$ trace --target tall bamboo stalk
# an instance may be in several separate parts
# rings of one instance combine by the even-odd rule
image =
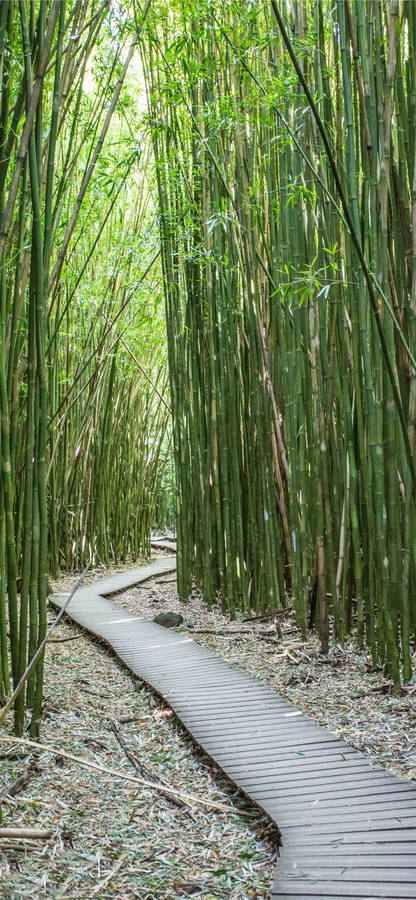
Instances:
[[[106,563],[150,553],[150,528],[159,520],[161,528],[172,521],[169,406],[167,402],[163,312],[161,306],[160,277],[148,154],[141,157],[125,111],[135,109],[135,99],[124,96],[137,34],[129,21],[122,26],[109,3],[96,0],[8,0],[0,5],[0,60],[1,76],[0,117],[0,417],[0,698],[10,695],[45,636],[47,621],[47,572],[83,567],[88,560]],[[41,718],[44,662],[41,655],[14,707],[16,733],[22,733],[31,710],[31,733],[37,737]]]
[[[341,642],[352,632],[371,649],[373,662],[383,661],[396,686],[411,675],[411,644],[415,623],[415,439],[414,222],[416,74],[413,64],[416,20],[412,2],[360,0],[276,2],[239,9],[188,0],[167,10],[154,3],[142,45],[159,194],[180,521],[179,585],[184,594],[195,577],[211,602],[213,585],[229,607],[273,611],[292,596],[299,625],[305,632],[308,596],[325,653],[331,635]]]

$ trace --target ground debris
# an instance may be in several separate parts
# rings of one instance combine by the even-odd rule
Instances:
[[[21,791],[26,787],[29,781],[35,774],[40,772],[40,768],[36,760],[37,759],[32,759],[24,771],[16,778],[12,780],[10,784],[0,791],[0,802],[16,796]]]
[[[134,774],[129,760],[109,728],[109,717],[116,722],[134,758],[161,784],[225,807],[226,811],[216,812],[199,804],[178,808],[170,798],[126,781],[120,781],[61,757],[59,766],[46,752],[37,751],[36,758],[43,769],[10,805],[3,805],[4,827],[51,829],[53,834],[49,841],[0,841],[1,896],[8,900],[61,900],[172,900],[193,896],[211,900],[246,900],[250,897],[269,898],[277,843],[275,834],[268,830],[269,820],[244,800],[195,748],[169,708],[122,667],[105,647],[86,636],[85,640],[61,641],[47,647],[46,682],[45,688],[48,716],[43,719],[42,741],[100,766]],[[4,788],[22,773],[22,757],[27,766],[35,751],[14,746],[1,759],[1,778]],[[57,638],[70,638],[80,632],[66,620],[57,629]],[[192,884],[200,886],[199,892],[185,894],[182,888]],[[71,587],[72,575],[59,590]],[[149,595],[144,585],[135,594]],[[171,583],[164,590],[175,589]],[[116,602],[124,601],[122,593]]]

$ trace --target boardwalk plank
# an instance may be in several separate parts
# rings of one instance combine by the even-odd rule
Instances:
[[[282,832],[281,856],[275,875],[272,897],[281,900],[331,900],[416,898],[416,788],[381,767],[373,765],[359,752],[320,726],[256,678],[232,666],[183,633],[172,632],[118,607],[110,598],[128,588],[175,570],[175,558],[166,556],[146,566],[115,575],[80,590],[73,599],[67,612],[79,624],[107,642],[129,668],[165,698],[196,741],[237,785],[276,821]],[[60,607],[68,595],[56,595],[52,601]]]
[[[374,876],[374,868],[365,866],[357,867],[345,864],[331,867],[324,867],[310,864],[305,866],[304,860],[300,866],[286,866],[280,865],[280,876],[283,880],[291,875],[300,878],[303,871],[305,875],[305,880],[325,880],[330,878],[334,881],[349,882],[373,882]],[[396,884],[398,879],[397,864],[393,868],[387,867],[383,858],[382,866],[378,865],[378,876],[382,878],[386,886],[391,882]],[[416,884],[416,866],[404,868],[399,872],[400,883]]]
[[[333,900],[340,897],[371,898],[390,898],[401,898],[401,900],[409,900],[409,898],[416,898],[416,888],[415,884],[399,883],[385,883],[383,879],[382,869],[377,879],[380,883],[375,884],[373,880],[367,883],[363,882],[359,883],[349,882],[341,878],[338,882],[330,879],[320,879],[315,881],[297,878],[290,879],[278,878],[278,889],[272,891],[272,898],[285,896],[299,900],[304,897],[315,898],[329,897]]]

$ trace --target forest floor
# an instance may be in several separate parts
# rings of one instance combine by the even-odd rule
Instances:
[[[48,648],[45,711],[41,740],[102,765],[131,774],[135,773],[117,739],[113,727],[146,770],[180,791],[229,806],[229,813],[207,810],[197,802],[180,809],[164,796],[42,752],[31,754],[41,771],[34,771],[25,789],[3,805],[4,825],[51,828],[54,836],[43,845],[22,841],[14,851],[0,842],[1,897],[13,900],[34,897],[110,900],[172,900],[192,896],[213,900],[267,900],[276,856],[276,837],[261,813],[253,809],[213,767],[186,734],[169,709],[121,666],[107,649],[65,620],[59,625]],[[416,684],[407,686],[400,695],[393,695],[382,671],[373,671],[367,654],[349,645],[342,647],[332,643],[328,657],[322,658],[316,638],[303,639],[289,616],[283,621],[281,638],[272,629],[272,622],[233,620],[217,606],[208,609],[196,592],[187,603],[179,602],[173,574],[158,578],[117,596],[116,603],[151,619],[160,612],[177,611],[185,617],[182,628],[207,647],[266,682],[319,722],[400,776],[416,780]],[[8,785],[28,767],[28,754],[5,758],[3,744],[0,760],[3,784]],[[59,590],[70,588],[76,579],[70,576],[59,583]],[[101,570],[88,573],[89,582],[109,573]]]
[[[36,763],[25,789],[3,804],[3,826],[52,829],[53,834],[48,842],[0,840],[0,900],[25,900],[32,897],[56,900],[174,900],[193,896],[213,900],[266,900],[269,894],[277,852],[276,834],[267,818],[249,804],[194,745],[169,709],[119,663],[109,650],[66,620],[57,626],[47,650],[44,715],[41,733],[42,741],[90,761],[132,775],[137,775],[115,736],[113,726],[142,766],[144,777],[156,776],[173,788],[196,797],[195,802],[180,808],[159,792],[141,788],[41,751],[28,754],[21,746],[0,745],[0,791]],[[228,806],[229,812],[216,811],[203,805],[203,800]],[[65,590],[76,581],[71,575],[53,587]],[[110,573],[101,569],[88,573],[88,582]],[[50,622],[56,611],[49,609]]]

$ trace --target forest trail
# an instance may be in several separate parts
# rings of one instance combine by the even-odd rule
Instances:
[[[247,795],[277,823],[283,837],[271,898],[306,900],[314,898],[416,898],[416,787],[367,761],[364,755],[333,735],[251,675],[232,666],[188,636],[167,630],[118,606],[108,597],[158,575],[166,574],[176,569],[176,559],[171,556],[154,560],[151,564],[111,576],[79,590],[72,600],[67,614],[77,623],[107,642],[126,666],[164,698],[196,742],[220,768]],[[53,603],[62,607],[67,595],[54,595]]]

